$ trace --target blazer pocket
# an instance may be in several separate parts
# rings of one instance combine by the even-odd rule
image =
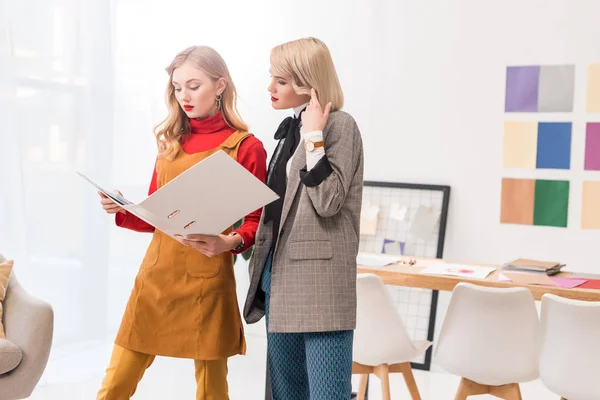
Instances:
[[[311,240],[309,241],[291,241],[288,247],[288,255],[291,260],[318,260],[320,259],[325,260],[333,258],[333,248],[330,240]]]

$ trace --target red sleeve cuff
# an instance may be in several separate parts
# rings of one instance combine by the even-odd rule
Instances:
[[[115,222],[117,226],[123,228],[128,229],[139,232],[154,232],[154,227],[130,213],[126,211],[124,214],[120,212],[115,214]]]
[[[125,227],[129,221],[128,220],[128,216],[131,215],[127,212],[123,213],[119,212],[115,214],[115,222],[118,227]]]

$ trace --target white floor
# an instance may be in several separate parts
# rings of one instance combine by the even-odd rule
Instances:
[[[108,341],[104,343],[97,343],[78,349],[69,349],[69,355],[54,354],[40,383],[30,400],[94,400],[110,355],[112,343]],[[193,366],[193,361],[167,358],[157,358],[142,380],[133,399],[152,400],[177,400],[194,399],[195,389]],[[247,334],[248,355],[230,358],[229,372],[230,396],[232,400],[264,400],[265,361],[266,339],[257,335]],[[443,373],[415,371],[415,377],[423,399],[432,400],[453,399],[459,381],[457,377]],[[547,390],[539,380],[521,385],[523,399],[558,399],[558,397]],[[392,399],[410,399],[401,376],[394,374],[391,378]],[[378,379],[372,376],[369,393],[370,399],[382,399]],[[496,399],[490,395],[472,397],[478,399]],[[353,381],[357,388],[357,379]]]

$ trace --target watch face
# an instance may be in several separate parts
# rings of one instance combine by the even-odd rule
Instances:
[[[312,141],[308,140],[307,139],[304,143],[305,150],[310,152],[314,150],[314,143]]]

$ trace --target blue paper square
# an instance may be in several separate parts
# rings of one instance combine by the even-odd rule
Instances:
[[[572,123],[568,122],[540,122],[538,126],[537,159],[536,168],[541,169],[570,169],[571,149]]]

